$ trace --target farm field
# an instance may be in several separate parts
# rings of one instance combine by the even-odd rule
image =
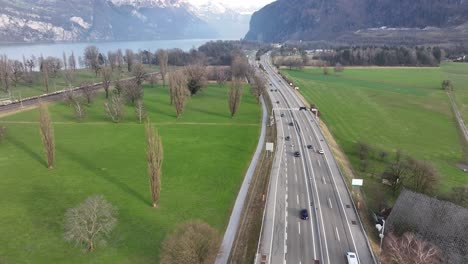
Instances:
[[[37,109],[2,118],[0,124],[8,129],[6,138],[0,145],[0,246],[0,263],[159,263],[161,244],[167,234],[173,230],[177,224],[192,219],[201,219],[216,228],[222,236],[228,222],[232,206],[257,143],[260,130],[260,108],[246,87],[238,115],[231,120],[227,104],[227,88],[211,85],[189,100],[182,119],[176,120],[174,107],[170,106],[167,88],[145,86],[144,102],[151,120],[158,129],[163,141],[164,155],[161,196],[159,209],[152,209],[146,165],[144,125],[138,123],[133,108],[127,105],[125,119],[119,124],[112,123],[103,112],[104,94],[100,93],[87,111],[87,118],[80,122],[75,121],[72,109],[61,102],[49,105],[55,131],[56,147],[56,165],[52,171],[46,168],[37,121],[38,117]],[[101,194],[118,209],[118,223],[106,245],[99,245],[93,253],[87,253],[63,239],[63,218],[66,210],[79,204],[87,197],[96,194]]]
[[[441,182],[438,192],[443,193],[450,191],[452,187],[468,184],[468,175],[456,167],[456,163],[463,161],[463,152],[457,126],[450,107],[449,99],[440,86],[445,75],[440,68],[390,68],[346,69],[341,73],[332,73],[325,76],[320,68],[301,70],[284,70],[283,73],[300,87],[300,91],[308,101],[316,104],[322,113],[322,118],[350,160],[356,173],[365,179],[364,190],[366,194],[377,193],[384,189],[379,176],[383,171],[385,165],[377,159],[373,159],[366,173],[359,173],[359,166],[360,162],[357,153],[356,142],[363,141],[373,146],[378,150],[383,150],[393,154],[399,148],[406,154],[418,159],[432,161],[441,176]],[[392,155],[387,159],[394,159]]]
[[[466,125],[468,122],[468,63],[446,63],[441,66],[441,68],[444,74],[444,79],[451,80],[454,86],[454,92],[455,100]]]

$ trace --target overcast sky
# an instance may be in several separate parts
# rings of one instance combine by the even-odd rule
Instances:
[[[196,4],[205,3],[211,1],[220,2],[225,4],[231,7],[239,8],[240,7],[244,7],[247,9],[254,7],[258,9],[276,0],[189,0],[187,1]]]

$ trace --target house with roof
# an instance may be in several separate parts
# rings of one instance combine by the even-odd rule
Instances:
[[[468,209],[446,201],[442,201],[425,195],[407,190],[403,190],[397,200],[385,224],[385,234],[392,232],[398,235],[408,232],[412,232],[420,238],[429,242],[437,246],[442,250],[444,263],[453,264],[457,264],[468,263]]]

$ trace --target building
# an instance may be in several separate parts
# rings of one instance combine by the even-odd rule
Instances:
[[[412,232],[422,239],[432,243],[440,248],[444,255],[444,262],[448,264],[455,264],[468,263],[468,209],[449,202],[443,201],[421,194],[406,190],[403,190],[397,200],[385,224],[385,233],[393,232],[397,234],[401,234],[407,232]]]

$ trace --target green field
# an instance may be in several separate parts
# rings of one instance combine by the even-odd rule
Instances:
[[[22,80],[18,83],[16,87],[12,85],[10,93],[6,93],[1,86],[0,93],[0,100],[10,97],[10,94],[13,99],[17,99],[46,94],[42,74],[39,72],[32,72],[33,79],[32,77],[33,82],[29,84]],[[100,75],[96,76],[94,72],[88,69],[77,69],[75,72],[76,77],[73,83],[73,87],[80,86],[82,82],[87,81],[92,83],[101,82],[102,79]],[[65,78],[63,72],[60,72],[55,75],[50,74],[49,83],[49,92],[57,91],[69,88]],[[158,67],[153,65],[144,65],[147,72],[157,71]],[[126,64],[120,77],[125,78],[132,75],[126,69]],[[118,71],[114,70],[112,80],[116,80],[119,76]]]
[[[356,142],[360,140],[368,143],[377,148],[390,152],[400,149],[406,154],[422,160],[429,160],[433,162],[441,175],[441,181],[440,192],[448,192],[452,187],[468,183],[468,175],[456,167],[456,163],[463,159],[463,154],[461,143],[455,120],[450,107],[449,99],[441,87],[444,74],[440,68],[365,68],[357,69],[348,68],[342,73],[325,76],[320,69],[292,70],[283,70],[285,74],[293,80],[307,100],[316,104],[322,113],[322,117],[334,136],[349,158],[356,172],[358,172],[359,159],[356,152]],[[384,164],[373,159],[369,173],[360,176],[365,178],[365,192],[370,193],[382,189],[379,176],[384,168]]]
[[[54,170],[46,169],[39,133],[36,109],[0,119],[0,125],[7,126],[7,138],[0,146],[0,246],[0,263],[158,263],[161,243],[165,237],[178,223],[191,219],[202,219],[223,233],[244,174],[257,143],[260,127],[260,109],[246,88],[238,116],[231,120],[227,105],[227,89],[212,85],[190,100],[182,119],[176,120],[175,111],[170,104],[166,87],[145,88],[145,105],[163,140],[165,155],[164,159],[160,208],[152,209],[146,166],[144,125],[137,123],[133,108],[128,107],[126,120],[119,124],[110,123],[103,110],[103,94],[99,94],[98,98],[89,109],[87,119],[78,124],[74,119],[72,111],[61,102],[49,107],[54,122],[56,145],[56,165]],[[76,206],[87,197],[94,194],[101,194],[119,209],[118,224],[107,244],[88,254],[63,239],[63,217],[66,209]]]
[[[456,102],[460,112],[462,114],[465,124],[468,124],[468,63],[446,63],[441,66],[444,75],[444,79],[451,80],[454,86],[454,93]]]

